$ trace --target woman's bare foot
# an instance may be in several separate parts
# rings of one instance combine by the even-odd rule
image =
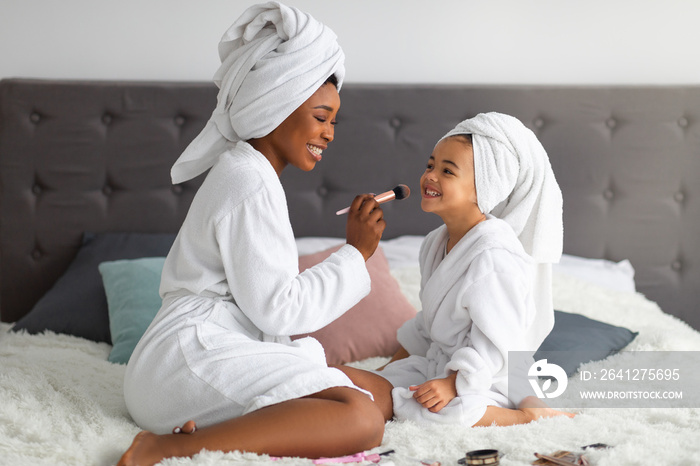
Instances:
[[[143,431],[136,435],[131,445],[121,458],[117,466],[149,466],[155,464],[168,457],[174,456],[178,456],[176,451],[172,447],[172,442],[169,440],[174,437],[167,435],[158,435],[148,431]],[[173,434],[193,434],[197,429],[196,422],[189,420],[181,426],[177,426],[172,430]]]
[[[156,464],[168,456],[168,455],[162,452],[160,436],[148,431],[142,431],[136,435],[130,447],[122,456],[116,466],[150,466]]]
[[[533,396],[525,397],[518,406],[518,409],[525,413],[532,420],[537,420],[541,418],[545,418],[559,416],[566,416],[570,418],[575,417],[575,414],[557,410],[550,407],[548,405],[538,398]]]
[[[143,431],[137,434],[128,450],[122,456],[116,466],[151,466],[158,463],[164,459],[171,457],[186,456],[179,447],[182,441],[178,440],[179,434],[185,434],[192,435],[196,430],[196,424],[192,421],[188,421],[181,427],[177,427],[173,429],[173,434],[158,435],[148,431]]]
[[[195,422],[191,420],[190,420],[185,423],[182,427],[178,426],[173,429],[173,434],[181,434],[179,433],[191,434],[195,432],[197,428]]]

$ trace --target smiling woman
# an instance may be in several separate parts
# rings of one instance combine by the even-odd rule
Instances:
[[[284,168],[289,164],[305,171],[309,171],[313,169],[316,163],[321,161],[323,152],[334,137],[334,127],[336,120],[336,116],[340,107],[340,99],[337,87],[337,81],[332,75],[318,90],[275,129],[266,136],[248,141],[253,147],[264,155],[270,162],[279,176]]]
[[[305,171],[312,170],[333,138],[335,119],[339,109],[344,57],[331,30],[299,10],[273,2],[252,7],[225,33],[219,48],[223,64],[214,79],[220,88],[216,107],[207,125],[179,158],[171,172],[175,184],[209,171],[190,206],[189,212],[164,263],[161,280],[162,307],[132,353],[126,370],[124,388],[126,405],[135,422],[143,429],[121,459],[119,465],[154,464],[169,456],[192,456],[202,450],[243,451],[282,456],[336,456],[378,447],[383,436],[385,419],[392,415],[388,384],[380,380],[385,396],[374,396],[356,386],[342,371],[327,366],[322,345],[312,337],[292,341],[290,336],[315,332],[339,317],[370,292],[370,278],[365,262],[374,253],[385,227],[382,210],[371,195],[356,196],[347,219],[347,244],[320,263],[299,273],[298,256],[280,175],[288,164]]]

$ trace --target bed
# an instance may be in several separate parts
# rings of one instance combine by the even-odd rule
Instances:
[[[138,298],[146,283],[158,281],[158,260],[166,253],[202,178],[173,186],[169,179],[169,167],[208,119],[217,93],[211,83],[72,81],[5,79],[0,82],[0,457],[3,464],[114,464],[139,430],[126,412],[121,389],[124,358],[128,359],[129,322],[119,324],[119,312],[135,306],[123,296]],[[567,369],[569,389],[583,387],[585,374],[629,367],[629,356],[638,352],[683,354],[686,369],[700,364],[700,207],[697,181],[700,177],[700,87],[596,87],[372,85],[346,84],[335,138],[317,168],[308,174],[286,169],[283,177],[302,268],[322,259],[344,236],[345,221],[333,214],[360,192],[380,192],[404,182],[414,191],[435,140],[463,119],[483,111],[500,111],[518,117],[537,134],[549,154],[564,196],[565,258],[554,270],[554,301],[563,341],[574,341],[597,356],[573,361]],[[415,466],[425,459],[453,465],[470,450],[499,449],[503,465],[531,464],[535,452],[547,454],[561,449],[583,454],[585,444],[604,443],[611,448],[584,450],[592,464],[694,464],[700,461],[698,388],[689,388],[685,404],[584,406],[564,397],[578,417],[549,419],[527,425],[468,429],[389,421],[380,451],[395,450],[381,462]],[[318,336],[331,360],[369,369],[382,364],[395,346],[394,329],[419,308],[417,252],[422,236],[439,224],[439,219],[421,212],[417,195],[384,205],[388,227],[371,271],[374,297]],[[203,452],[191,459],[167,459],[165,465],[262,464],[273,462],[268,456],[239,453]],[[313,464],[307,459],[281,458],[274,464]],[[107,278],[127,268],[131,282]],[[152,293],[138,302],[137,311],[151,298]]]

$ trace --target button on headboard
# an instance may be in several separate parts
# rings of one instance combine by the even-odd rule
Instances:
[[[515,115],[536,133],[548,152],[564,195],[565,252],[581,256],[633,262],[638,289],[668,312],[700,328],[700,87],[603,87],[346,85],[341,92],[342,105],[334,138],[319,165],[309,174],[290,168],[282,174],[296,235],[344,236],[344,218],[333,215],[359,192],[379,192],[404,182],[415,192],[409,199],[384,205],[388,224],[385,237],[425,233],[439,224],[439,219],[419,211],[418,181],[435,141],[458,122],[479,112],[498,111]],[[208,83],[69,82],[13,79],[0,82],[0,310],[3,322],[19,319],[63,272],[78,249],[83,231],[176,232],[201,179],[173,187],[169,180],[169,167],[207,120],[216,100],[216,88]]]

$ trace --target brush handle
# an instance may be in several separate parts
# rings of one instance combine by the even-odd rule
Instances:
[[[391,190],[374,196],[375,200],[379,203],[384,203],[393,200],[396,196],[395,190]],[[351,207],[349,206],[336,212],[336,215],[342,215],[348,213]]]

